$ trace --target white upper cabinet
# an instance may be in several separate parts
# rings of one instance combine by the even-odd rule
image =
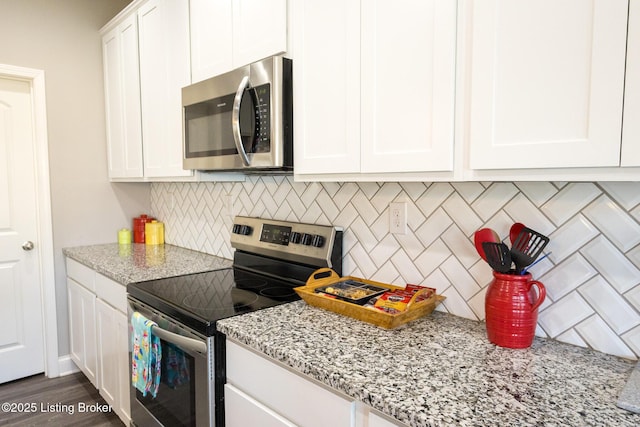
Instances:
[[[627,51],[627,61],[625,91],[622,146],[621,166],[640,166],[640,1],[636,0],[630,1],[629,18],[629,29]]]
[[[106,120],[109,166],[109,176],[113,178],[139,178],[143,176],[142,140],[138,48],[138,32],[136,15],[127,18],[103,37],[103,53],[106,108]]]
[[[341,173],[356,173],[360,170],[360,2],[356,0],[307,0],[291,2],[292,55],[293,59],[294,119],[294,170],[296,174]]]
[[[105,89],[109,178],[114,181],[242,181],[245,177],[240,173],[205,172],[182,169],[183,150],[182,113],[181,89],[191,83],[189,2],[181,0],[135,0],[102,29],[103,61]],[[206,13],[201,7],[210,7],[210,2],[193,0],[197,12]],[[212,33],[220,28],[209,24],[201,29]],[[197,46],[200,51],[206,51],[210,46],[205,43]],[[225,2],[231,11],[230,1]],[[212,64],[199,63],[204,67]],[[214,6],[220,2],[211,2]]]
[[[232,17],[232,2],[228,0],[190,0],[190,18],[192,79],[194,83],[225,72],[231,70],[233,66],[233,45],[232,36],[233,32]]]
[[[292,4],[293,57],[294,63],[295,173],[300,177],[306,174],[341,174],[335,179],[352,178],[368,174],[437,171],[451,171],[453,166],[456,32],[456,0],[403,1],[390,4],[379,0],[367,2],[306,0]]]
[[[144,142],[144,173],[146,177],[191,176],[193,171],[182,169],[182,111],[181,88],[190,84],[189,17],[188,2],[171,0],[150,0],[138,9],[141,90],[142,118],[142,126]]]
[[[287,0],[190,0],[191,49],[192,81],[197,82],[273,55],[287,52]]]
[[[275,54],[287,52],[287,0],[233,0],[233,53],[234,67],[245,65]]]
[[[468,166],[472,169],[508,169],[618,166],[620,161],[620,141],[624,84],[628,0],[566,0],[561,2],[550,0],[528,0],[508,1],[486,0],[473,3],[469,46],[464,59],[470,74],[470,88],[465,103],[469,110],[469,121],[466,129],[470,153]]]
[[[199,174],[182,170],[182,136],[181,87],[285,51],[293,60],[294,121],[294,171],[296,180],[456,181],[477,180],[640,180],[640,10],[640,0],[485,0],[400,0],[391,6],[380,0],[183,0],[136,0],[103,29],[110,178],[123,180],[198,179]]]
[[[361,171],[366,173],[377,172],[399,172],[452,171],[453,167],[456,30],[456,4],[454,0],[412,1],[406,0],[393,2],[374,0],[362,2],[361,89]]]

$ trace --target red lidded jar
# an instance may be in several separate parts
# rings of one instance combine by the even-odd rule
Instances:
[[[140,215],[140,216],[133,219],[133,243],[145,243],[145,224],[152,221],[154,218],[148,216],[144,214]]]

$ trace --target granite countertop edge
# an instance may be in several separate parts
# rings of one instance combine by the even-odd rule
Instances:
[[[632,373],[618,399],[617,404],[619,407],[633,412],[640,413],[640,363],[638,363]]]
[[[356,400],[360,401],[400,422],[415,427],[439,425],[605,425],[640,426],[640,416],[616,407],[632,410],[639,408],[628,402],[640,393],[640,370],[634,371],[635,362],[549,339],[536,338],[530,349],[520,350],[503,349],[487,342],[484,323],[461,318],[439,311],[390,331],[310,306],[302,300],[218,321],[217,329],[228,337]],[[130,283],[209,271],[231,267],[232,260],[168,244],[152,246],[143,244],[121,245],[113,243],[63,248],[64,255],[125,286]]]
[[[640,425],[640,416],[616,407],[616,400],[636,362],[549,339],[536,338],[530,349],[515,350],[498,347],[486,341],[485,323],[461,318],[439,311],[395,330],[389,331],[313,307],[299,301],[265,310],[258,316],[252,313],[221,320],[217,324],[217,329],[228,337],[358,401],[362,402],[400,422],[415,427],[439,425],[588,425]],[[590,370],[590,377],[585,377],[583,370]]]
[[[231,267],[232,261],[228,259],[169,244],[157,245],[134,244],[126,245],[120,245],[116,243],[101,244],[63,248],[63,254],[67,257],[76,261],[123,285],[150,280],[204,272]]]

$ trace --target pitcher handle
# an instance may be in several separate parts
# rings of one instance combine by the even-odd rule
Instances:
[[[528,290],[530,290],[532,286],[534,286],[535,285],[538,289],[538,297],[536,301],[533,305],[531,309],[532,312],[536,310],[542,303],[544,300],[546,296],[546,290],[544,286],[541,282],[535,280],[531,280],[529,284]]]

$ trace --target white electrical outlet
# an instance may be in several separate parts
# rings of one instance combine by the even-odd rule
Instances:
[[[389,225],[390,223],[389,230],[392,234],[407,234],[407,206],[406,202],[392,202],[389,206]]]

